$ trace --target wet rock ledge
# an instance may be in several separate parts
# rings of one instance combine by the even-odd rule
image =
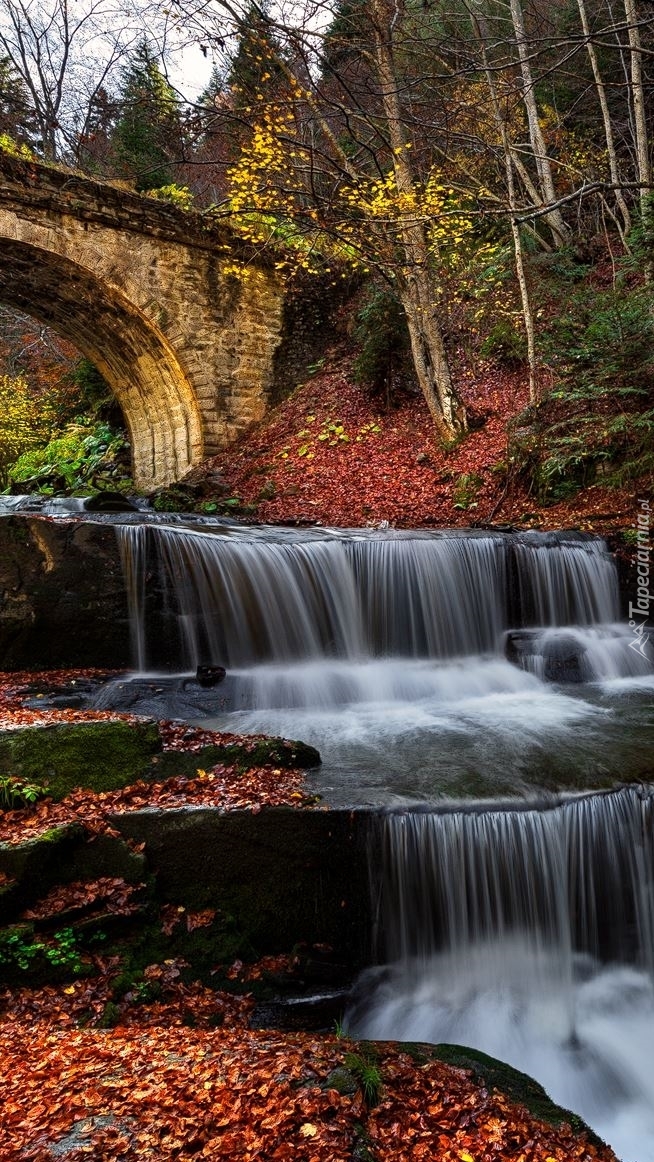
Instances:
[[[8,670],[95,666],[101,668],[124,668],[130,661],[129,628],[125,589],[115,531],[111,525],[88,521],[54,520],[45,516],[0,516],[0,668]]]

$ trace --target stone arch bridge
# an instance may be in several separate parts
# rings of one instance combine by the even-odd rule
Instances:
[[[272,263],[267,266],[223,227],[208,222],[199,213],[187,212],[118,187],[0,153],[0,301],[45,323],[69,340],[99,368],[120,403],[131,437],[135,482],[145,490],[177,480],[204,457],[216,454],[265,413],[273,380],[274,355],[282,339],[283,293]],[[237,262],[243,273],[239,278],[228,272]]]

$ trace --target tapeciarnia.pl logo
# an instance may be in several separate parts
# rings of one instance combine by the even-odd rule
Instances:
[[[648,623],[650,604],[654,599],[654,595],[650,591],[650,558],[651,550],[650,531],[651,515],[650,504],[647,499],[638,499],[639,508],[636,526],[636,568],[637,580],[636,601],[629,604],[629,625],[634,633],[634,638],[628,645],[642,656],[646,657],[646,648],[649,640]]]

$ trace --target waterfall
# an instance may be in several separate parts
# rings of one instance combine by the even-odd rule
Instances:
[[[514,540],[513,548],[517,561],[522,613],[529,611],[531,623],[540,626],[583,625],[612,622],[618,619],[619,600],[617,572],[603,542],[591,540],[576,543],[563,541],[558,543],[553,553],[547,539],[533,534],[524,534]]]
[[[259,663],[331,658],[354,660],[389,657],[444,659],[503,652],[503,634],[516,626],[588,626],[618,621],[619,599],[615,566],[602,541],[545,534],[376,533],[364,531],[316,530],[292,532],[270,530],[121,524],[116,526],[124,562],[140,670],[145,666],[144,602],[138,579],[147,551],[152,557],[175,612],[178,660],[180,669],[192,669],[201,661],[219,662],[230,669]]]
[[[598,959],[613,959],[654,969],[654,798],[636,788],[574,800],[545,809],[386,813],[379,818],[373,865],[384,869],[378,887],[380,924],[386,940],[386,956],[393,961],[428,960],[443,946],[465,957],[473,946],[498,938],[506,944],[516,932],[529,943],[538,958],[542,950],[556,950],[559,963],[569,964],[572,953],[584,952]]]
[[[654,798],[648,790],[654,735],[650,701],[654,680],[651,644],[642,652],[620,617],[617,569],[603,542],[580,534],[248,529],[179,519],[154,526],[118,524],[138,666],[146,671],[163,643],[169,664],[188,675],[201,662],[222,663],[229,673],[216,691],[203,692],[185,677],[153,682],[144,674],[135,696],[166,699],[166,715],[197,719],[216,729],[300,737],[318,747],[324,760],[314,788],[333,805],[392,805],[378,815],[371,846],[380,965],[361,976],[346,1020],[355,1036],[467,1043],[535,1075],[558,1101],[582,1114],[630,1162],[654,1162],[654,1081],[650,1062],[654,1035]],[[104,704],[134,708],[128,682],[103,692]]]
[[[652,683],[653,659],[633,649],[628,627],[620,624],[616,566],[603,541],[582,534],[433,531],[245,528],[204,519],[162,517],[154,523],[121,520],[116,526],[125,569],[136,664],[141,674],[166,671],[187,675],[204,663],[226,666],[227,680],[201,698],[187,685],[162,703],[145,702],[145,712],[207,720],[217,729],[300,737],[318,748],[323,758],[324,792],[333,804],[407,802],[516,796],[614,785],[618,779],[647,776],[647,746],[654,743],[646,702]],[[133,708],[133,695],[124,685],[100,693],[101,707]]]
[[[654,1162],[654,1081],[650,1064],[654,1031],[654,917],[653,794],[642,787],[568,801],[543,809],[389,813],[378,821],[371,843],[371,863],[379,925],[388,963],[362,974],[345,1021],[351,1033],[368,1039],[399,1039],[470,1045],[536,1077],[556,1101],[582,1115],[626,1162]]]
[[[146,669],[147,662],[146,649],[146,622],[145,599],[147,539],[147,527],[143,525],[116,526],[130,618],[130,631],[133,657],[136,670],[140,672]]]

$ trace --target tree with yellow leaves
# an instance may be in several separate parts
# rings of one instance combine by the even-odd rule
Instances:
[[[44,439],[48,429],[48,416],[39,402],[30,391],[27,381],[22,376],[12,377],[3,374],[0,378],[0,487],[6,488],[9,469],[19,456]]]
[[[365,271],[373,267],[394,285],[406,317],[416,375],[439,436],[447,442],[466,432],[466,411],[452,380],[443,336],[440,270],[473,225],[463,205],[434,165],[415,171],[411,157],[412,144],[404,125],[399,87],[394,68],[394,10],[387,0],[374,0],[369,20],[370,48],[367,57],[376,88],[369,111],[354,100],[357,125],[366,124],[370,143],[362,158],[338,129],[300,44],[291,37],[282,56],[272,36],[261,36],[255,60],[261,81],[248,106],[239,92],[239,114],[250,125],[237,160],[228,170],[227,197],[214,211],[227,216],[246,237],[264,245],[274,239],[291,243],[293,263],[314,270],[319,254],[322,261],[346,262]],[[275,86],[268,91],[265,81],[274,76]],[[239,12],[229,9],[236,22]]]

